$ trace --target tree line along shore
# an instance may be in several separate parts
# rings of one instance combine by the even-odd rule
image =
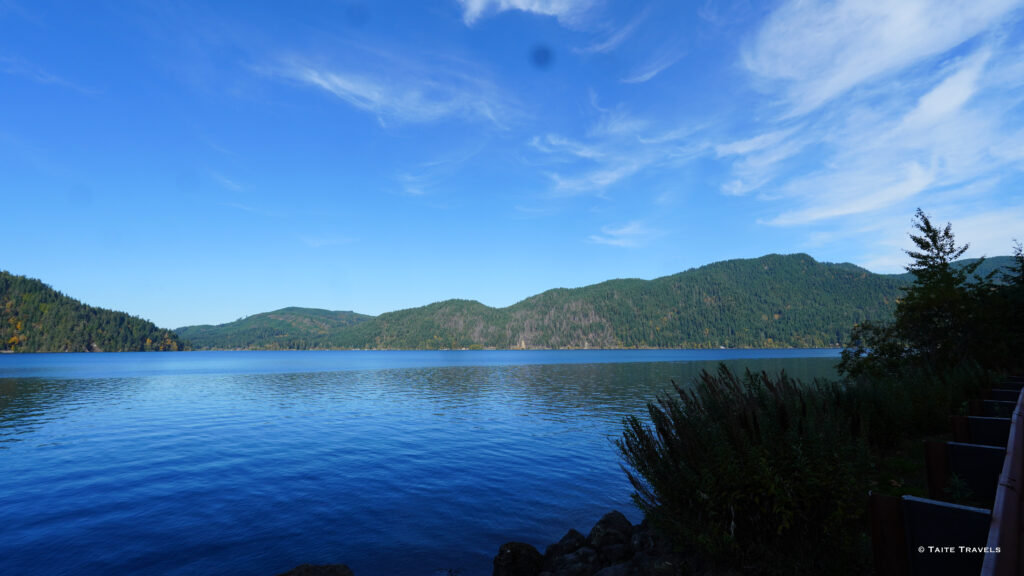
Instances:
[[[292,307],[247,317],[226,324],[190,326],[169,330],[128,314],[92,307],[59,293],[40,281],[0,271],[0,351],[52,352],[226,350],[393,349],[416,350],[465,349],[675,349],[840,347],[849,340],[853,325],[891,320],[897,302],[913,279],[912,274],[875,274],[854,265],[821,263],[804,253],[719,262],[654,280],[612,280],[583,288],[550,290],[504,308],[492,308],[471,300],[451,300],[374,316],[351,312]],[[1011,264],[1011,256],[983,260],[976,272],[983,274]],[[956,261],[954,268],[973,266],[978,260]]]

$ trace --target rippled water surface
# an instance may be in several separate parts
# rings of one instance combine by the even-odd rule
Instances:
[[[803,379],[833,375],[838,353],[833,350],[711,351],[425,352],[233,352],[0,355],[0,574],[276,574],[302,563],[348,563],[358,575],[490,574],[492,558],[501,542],[527,541],[542,549],[573,527],[585,532],[604,512],[617,508],[639,522],[613,441],[621,433],[623,416],[643,414],[647,400],[723,360],[735,368],[788,372]]]

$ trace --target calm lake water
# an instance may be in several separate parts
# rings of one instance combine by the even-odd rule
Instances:
[[[804,379],[834,375],[837,350],[719,350],[711,351],[236,352],[0,355],[0,574],[211,574],[274,575],[302,563],[347,563],[358,576],[446,574],[450,568],[463,576],[490,575],[492,558],[502,542],[521,539],[542,549],[573,527],[585,533],[606,511],[617,509],[639,522],[614,444],[626,415],[643,415],[648,399],[722,361],[735,368],[786,372]]]

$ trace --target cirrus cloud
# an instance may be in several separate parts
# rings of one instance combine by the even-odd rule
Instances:
[[[463,9],[463,19],[466,24],[471,26],[485,15],[513,10],[555,17],[563,24],[571,24],[595,4],[594,0],[458,0]]]

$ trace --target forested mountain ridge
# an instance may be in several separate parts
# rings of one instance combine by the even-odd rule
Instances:
[[[155,351],[170,351],[184,349],[183,344],[173,331],[159,328],[152,323],[128,314],[86,305],[55,290],[41,281],[0,271],[0,351],[25,352]]]
[[[287,335],[268,339],[240,337],[249,319],[213,327],[184,327],[178,333],[198,348],[250,348],[254,349],[297,348],[421,349],[462,348],[637,348],[796,347],[824,347],[841,345],[855,324],[868,320],[888,320],[910,276],[876,274],[852,264],[819,263],[806,254],[770,255],[757,258],[723,261],[653,280],[619,279],[574,289],[554,288],[505,308],[492,308],[472,300],[449,300],[372,317],[346,312],[304,309],[286,309],[253,317],[296,314],[351,315],[353,321],[336,329],[319,328],[315,333],[302,331],[303,323],[292,321]],[[1010,263],[1010,257],[996,257],[985,261],[989,269]]]
[[[340,335],[336,343],[342,347],[389,348],[466,348],[475,346],[501,348],[635,348],[792,347],[837,346],[856,322],[889,317],[904,281],[895,277],[874,274],[850,264],[824,264],[802,254],[720,262],[650,281],[634,279],[614,280],[575,289],[552,289],[506,308],[494,309],[473,301],[447,301],[418,308],[383,314]]]
[[[880,275],[851,264],[820,263],[804,253],[719,262],[653,280],[619,279],[574,289],[554,288],[504,308],[492,308],[471,300],[450,300],[374,316],[355,313],[293,307],[252,316],[225,324],[182,327],[175,333],[128,314],[92,307],[59,293],[41,281],[0,271],[0,351],[41,352],[179,350],[189,345],[197,349],[331,349],[560,348],[834,347],[844,342],[852,326],[865,320],[887,320],[911,277],[907,274]],[[984,273],[1011,264],[1011,257],[988,258],[979,272]]]
[[[241,349],[310,349],[335,347],[332,339],[341,331],[374,317],[349,311],[332,311],[310,308],[290,307],[271,312],[256,314],[230,323],[218,325],[203,325],[183,327],[177,330],[178,335],[196,348]]]

